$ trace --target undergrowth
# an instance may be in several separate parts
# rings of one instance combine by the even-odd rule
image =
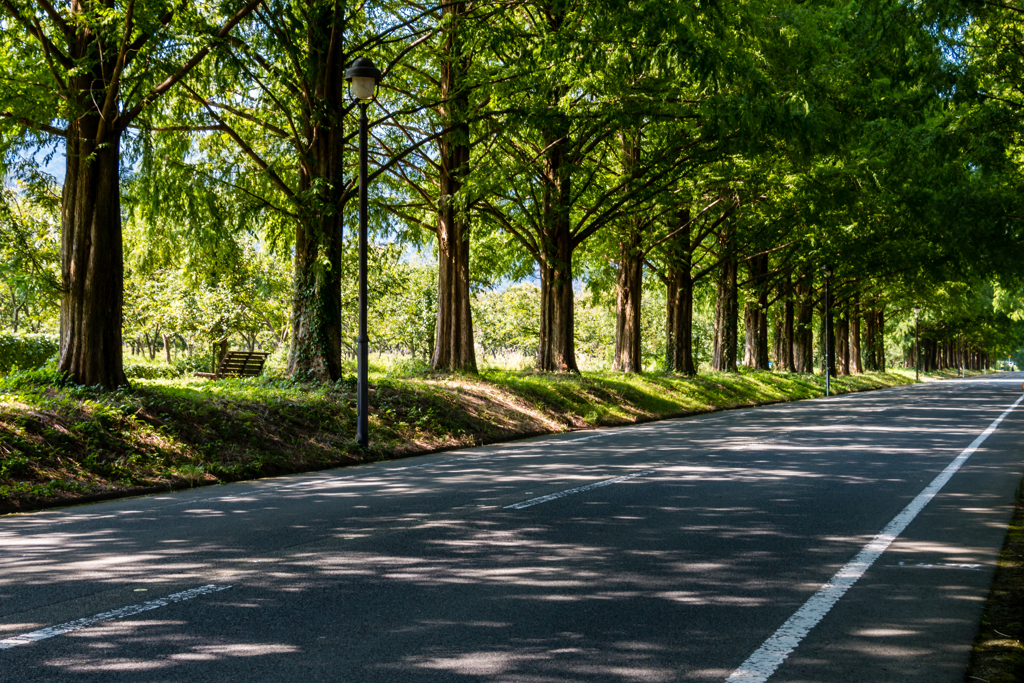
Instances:
[[[153,487],[191,486],[331,467],[566,430],[624,424],[731,407],[823,396],[823,379],[818,376],[765,372],[711,373],[692,378],[660,374],[628,375],[610,372],[562,375],[490,370],[478,376],[438,375],[419,365],[399,373],[390,367],[371,373],[370,412],[371,448],[364,452],[355,445],[355,379],[349,375],[334,383],[305,383],[277,377],[209,381],[192,377],[132,379],[132,386],[112,392],[71,384],[51,369],[17,372],[0,378],[0,511],[20,510],[91,495],[138,491]],[[898,385],[911,381],[901,375],[874,373],[832,379],[833,392],[840,393]]]

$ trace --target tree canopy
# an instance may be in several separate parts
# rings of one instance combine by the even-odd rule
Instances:
[[[1011,3],[799,0],[687,3],[557,0],[418,2],[410,0],[241,0],[193,6],[116,0],[0,0],[0,161],[5,177],[0,218],[0,319],[5,329],[59,334],[61,370],[82,384],[124,385],[123,352],[203,354],[214,343],[281,349],[289,376],[320,381],[340,380],[352,349],[358,145],[356,110],[343,73],[356,57],[370,56],[385,74],[370,110],[371,333],[375,350],[420,357],[439,371],[476,372],[479,359],[528,355],[537,371],[568,372],[604,364],[626,372],[761,369],[812,372],[826,361],[835,373],[882,369],[893,363],[982,366],[1024,348],[1023,207],[1024,6]],[[51,158],[64,159],[63,188],[40,170]],[[922,345],[911,344],[916,305]]]

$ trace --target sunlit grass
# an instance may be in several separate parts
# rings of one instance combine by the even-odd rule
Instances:
[[[546,374],[490,366],[477,375],[436,374],[422,361],[399,357],[375,357],[370,367],[371,449],[364,452],[355,446],[355,367],[347,364],[344,376],[334,383],[305,383],[270,374],[261,377],[212,381],[189,376],[170,379],[134,379],[131,388],[110,392],[66,383],[51,370],[16,373],[0,379],[0,506],[12,507],[85,494],[159,486],[186,486],[341,465],[510,439],[526,435],[626,424],[720,409],[823,396],[824,380],[822,376],[764,372],[709,373],[691,377],[652,373],[635,375],[601,371],[578,374]],[[874,374],[832,378],[834,394],[909,383],[905,374]]]

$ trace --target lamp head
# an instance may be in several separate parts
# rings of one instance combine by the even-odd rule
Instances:
[[[820,267],[822,271],[826,277],[831,277],[833,270],[829,264],[824,264]]]
[[[382,78],[382,73],[369,58],[362,57],[355,59],[345,73],[346,80],[350,82],[353,96],[358,100],[367,101],[373,99],[376,85]]]
[[[920,311],[920,307],[917,305],[916,305],[912,308],[916,318],[918,316]]]

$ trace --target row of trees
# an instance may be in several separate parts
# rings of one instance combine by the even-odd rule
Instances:
[[[714,292],[710,367],[728,372],[739,364],[809,372],[826,333],[841,371],[884,367],[886,330],[905,335],[911,304],[925,307],[925,340],[939,350],[954,343],[975,361],[1019,345],[1019,115],[1022,70],[1014,49],[1019,7],[962,1],[921,5],[893,0],[698,4],[608,0],[507,0],[499,3],[317,0],[239,0],[199,6],[107,0],[0,0],[0,149],[7,173],[26,183],[5,197],[12,207],[43,186],[31,165],[58,141],[66,162],[61,199],[60,369],[86,384],[122,385],[122,330],[167,314],[154,328],[222,336],[268,326],[290,345],[289,373],[329,381],[341,376],[352,284],[343,231],[356,210],[355,129],[343,71],[355,56],[371,55],[385,72],[372,120],[371,220],[378,239],[433,251],[438,269],[431,363],[437,370],[476,370],[476,346],[472,302],[475,294],[534,275],[540,287],[535,366],[542,371],[578,371],[576,321],[581,282],[595,299],[615,300],[614,367],[630,373],[644,369],[644,296],[664,291],[664,365],[668,371],[695,373],[695,296]],[[279,275],[283,258],[291,263],[287,312],[283,308]],[[124,254],[144,285],[126,288]],[[823,265],[830,269],[830,306],[825,306]]]

